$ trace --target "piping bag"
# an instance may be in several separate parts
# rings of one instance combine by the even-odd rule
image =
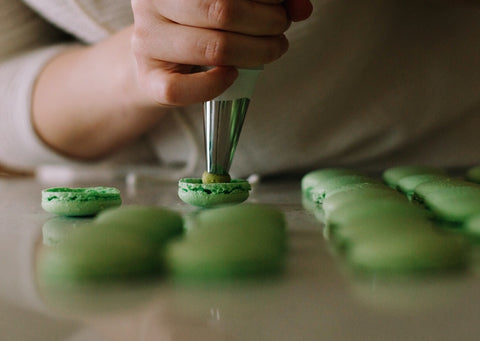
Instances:
[[[256,81],[263,67],[256,68],[242,68],[238,69],[238,76],[234,83],[224,92],[217,97],[204,103],[204,126],[206,161],[206,171],[211,174],[217,175],[228,176],[230,168],[251,98],[255,87]]]

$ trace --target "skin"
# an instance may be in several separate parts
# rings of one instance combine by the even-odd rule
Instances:
[[[310,0],[241,0],[132,0],[135,23],[98,44],[73,48],[53,58],[40,74],[35,87],[32,106],[32,118],[36,132],[43,141],[62,154],[81,159],[93,159],[102,157],[137,138],[159,122],[171,107],[203,102],[219,95],[234,82],[238,74],[235,67],[250,67],[270,63],[281,57],[288,50],[288,42],[284,34],[293,21],[301,21],[309,17],[312,11]],[[212,65],[217,66],[205,72],[195,72],[198,65]]]

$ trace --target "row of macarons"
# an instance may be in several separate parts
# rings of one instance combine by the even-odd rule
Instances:
[[[243,204],[196,211],[188,214],[183,214],[168,208],[155,206],[125,205],[101,210],[96,216],[85,218],[72,217],[67,213],[51,217],[43,226],[43,246],[40,251],[37,266],[39,278],[43,284],[86,283],[163,276],[185,280],[216,280],[246,278],[280,273],[283,268],[286,256],[286,223],[283,213],[274,207],[258,204]]]
[[[350,169],[319,169],[306,174],[302,180],[303,203],[305,207],[315,213],[316,217],[325,224],[325,235],[354,269],[391,273],[460,268],[465,268],[470,259],[470,243],[450,229],[440,229],[440,225],[475,232],[476,213],[480,213],[480,205],[471,204],[473,198],[480,201],[480,186],[472,182],[450,176],[442,169],[420,166],[403,166],[388,169],[383,172],[381,179],[363,174],[358,171]],[[442,195],[458,202],[468,202],[469,214],[465,214],[465,210],[460,214],[453,215],[439,205],[431,204],[437,203]],[[469,172],[469,181],[474,172]],[[439,224],[440,220],[449,224]]]

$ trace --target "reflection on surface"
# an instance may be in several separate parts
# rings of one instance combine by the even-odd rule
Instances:
[[[59,245],[74,229],[89,223],[93,220],[90,218],[81,218],[67,217],[55,216],[44,223],[42,227],[43,244],[47,246],[53,247]]]
[[[289,249],[285,275],[268,280],[194,285],[158,279],[147,282],[113,283],[93,286],[47,287],[35,277],[36,250],[43,245],[42,226],[53,217],[43,212],[40,207],[41,186],[33,181],[0,182],[0,198],[4,204],[0,209],[0,340],[42,341],[163,340],[167,341],[262,340],[270,341],[365,340],[423,340],[425,336],[437,340],[473,340],[472,335],[480,334],[480,327],[477,320],[480,313],[480,280],[476,267],[473,271],[442,277],[438,276],[390,278],[375,276],[358,277],[345,272],[329,251],[322,233],[322,227],[313,216],[302,211],[298,184],[259,184],[251,200],[277,205],[284,209],[289,223]],[[127,201],[145,204],[176,204],[176,184],[168,185],[151,184],[137,189]],[[122,184],[110,184],[122,188]]]

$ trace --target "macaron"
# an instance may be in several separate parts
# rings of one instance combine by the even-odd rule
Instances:
[[[280,272],[284,265],[286,252],[285,243],[286,239],[285,222],[281,213],[273,208],[264,206],[249,206],[238,205],[202,211],[198,214],[195,226],[185,236],[168,244],[165,252],[164,259],[167,268],[175,277],[190,280],[228,279],[262,276]]]
[[[168,240],[183,233],[183,221],[182,217],[179,213],[167,208],[155,206],[129,205],[110,209],[101,212],[93,221],[97,226],[97,229],[101,229],[106,232],[113,230],[120,231],[143,238],[148,241],[157,245],[162,245]]]
[[[348,247],[353,244],[380,237],[388,237],[395,238],[400,233],[408,233],[413,234],[418,233],[422,233],[426,230],[433,232],[434,226],[432,222],[422,217],[405,215],[406,216],[397,216],[390,219],[381,219],[377,220],[361,221],[347,225],[343,225],[331,231],[330,236],[332,241],[339,247],[343,249]]]
[[[181,200],[188,204],[194,206],[207,208],[224,205],[241,203],[248,198],[251,187],[248,181],[240,179],[233,179],[228,183],[211,183],[203,184],[201,178],[185,178],[179,180],[178,187],[178,194]]]
[[[339,190],[343,187],[358,184],[369,184],[380,183],[372,178],[367,176],[361,175],[342,175],[330,179],[323,182],[317,185],[310,190],[310,194],[311,198],[314,202],[318,204],[322,204],[325,198],[331,194]]]
[[[397,190],[406,195],[409,200],[413,199],[415,188],[423,183],[435,180],[441,180],[448,179],[447,175],[441,174],[415,174],[417,175],[412,175],[404,177],[399,180],[397,184]]]
[[[157,256],[158,249],[154,247],[142,238],[122,231],[97,229],[94,223],[74,230],[58,247],[41,249],[38,259],[38,269],[41,280],[47,283],[56,284],[81,283],[113,281],[148,276],[158,272],[160,262]]]
[[[428,166],[418,165],[407,165],[403,166],[392,167],[387,169],[382,173],[382,177],[385,183],[389,186],[393,188],[397,188],[398,183],[402,178],[413,175],[428,174],[445,174],[444,170],[437,168]]]
[[[414,192],[411,200],[419,203],[423,203],[426,197],[433,195],[437,192],[445,188],[449,188],[454,187],[456,188],[461,187],[470,187],[474,186],[474,184],[461,180],[454,178],[447,178],[443,179],[434,179],[430,181],[427,181],[418,185],[414,188]]]
[[[382,221],[394,219],[398,217],[406,216],[422,218],[429,218],[431,213],[411,203],[407,200],[400,200],[383,197],[376,200],[367,200],[340,207],[330,213],[326,223],[331,227],[329,228],[339,228],[343,225],[352,225],[360,222],[375,221]]]
[[[412,273],[422,274],[430,272],[465,269],[469,263],[470,258],[469,247],[461,237],[422,229],[414,233],[400,230],[394,235],[385,234],[359,240],[351,244],[346,254],[347,259],[354,269],[364,272],[373,272],[379,274]]]
[[[58,187],[56,188],[50,188],[42,190],[42,197],[41,206],[47,212],[63,216],[92,216],[107,208],[121,206],[121,201],[120,190],[110,187],[98,187],[76,188]]]
[[[323,200],[322,207],[326,216],[329,216],[331,212],[344,205],[355,205],[355,203],[366,200],[384,198],[397,198],[402,201],[406,199],[398,192],[385,185],[376,183],[368,183],[366,184],[359,184],[342,187],[340,190],[333,192]]]
[[[326,168],[322,169],[318,169],[310,172],[304,175],[301,180],[301,189],[304,197],[311,201],[310,194],[311,189],[318,185],[322,185],[324,181],[326,181],[338,176],[347,175],[360,174],[359,172],[351,169],[345,168]]]
[[[471,216],[465,221],[463,230],[470,236],[475,237],[477,240],[480,236],[480,213]]]
[[[58,245],[64,241],[70,234],[73,230],[82,226],[86,225],[91,224],[92,220],[91,218],[80,218],[70,217],[56,216],[46,221],[42,227],[43,244],[47,246],[53,247]]]
[[[480,165],[478,166],[472,167],[467,170],[466,175],[466,179],[473,182],[478,183],[480,183]]]
[[[457,224],[462,224],[471,217],[480,213],[480,188],[464,187],[452,187],[448,188],[445,188],[427,196],[424,202],[425,206],[429,208],[437,219],[450,223]]]

